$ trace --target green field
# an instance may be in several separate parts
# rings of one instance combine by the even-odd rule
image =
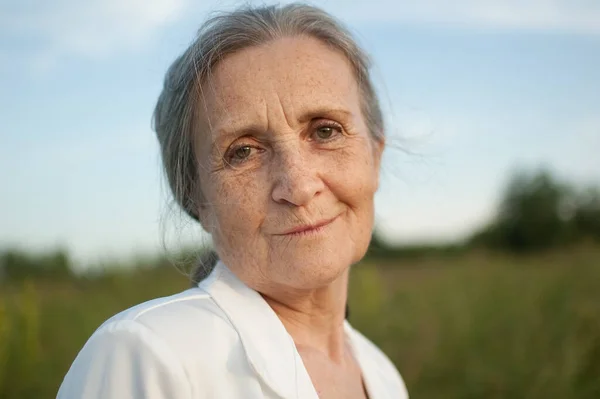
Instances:
[[[600,248],[590,247],[525,257],[481,253],[409,256],[392,261],[367,261],[353,268],[350,292],[350,322],[375,342],[393,359],[405,379],[412,398],[600,398]],[[25,281],[0,285],[0,399],[54,398],[62,378],[78,351],[92,332],[110,315],[144,300],[177,292],[188,287],[188,280],[171,266],[109,274],[94,278]]]

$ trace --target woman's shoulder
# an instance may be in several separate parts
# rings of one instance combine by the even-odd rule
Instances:
[[[218,356],[219,341],[227,341],[223,347],[233,347],[232,342],[238,340],[238,334],[226,315],[206,292],[196,287],[170,296],[158,298],[136,305],[117,314],[105,321],[92,336],[91,341],[95,336],[107,334],[118,335],[121,331],[130,334],[144,336],[148,344],[154,343],[166,346],[178,357],[184,359],[196,350],[202,350],[205,357],[211,354]]]
[[[209,322],[209,326],[213,323],[225,323],[231,325],[227,320],[226,316],[207,293],[202,289],[194,287],[173,295],[149,300],[131,307],[116,314],[107,320],[98,328],[97,332],[124,322],[131,322],[143,325],[157,332],[167,335],[178,327],[188,327],[192,324],[201,323],[205,331]]]
[[[231,359],[243,359],[243,349],[238,334],[226,316],[208,294],[200,288],[193,288],[175,295],[152,300],[132,307],[115,315],[102,324],[92,335],[77,356],[65,378],[59,392],[58,398],[146,397],[144,392],[162,392],[167,394],[148,397],[194,397],[201,383],[206,388],[223,381],[222,371]]]

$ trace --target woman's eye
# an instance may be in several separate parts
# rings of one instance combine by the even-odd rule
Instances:
[[[243,159],[247,158],[250,154],[252,150],[250,146],[241,146],[243,147],[239,147],[234,150],[234,157],[237,159]]]
[[[316,137],[316,139],[323,141],[327,141],[333,139],[337,134],[341,132],[341,128],[337,126],[321,126],[316,129],[314,134]]]
[[[316,134],[320,139],[329,139],[334,133],[333,128],[329,127],[321,127],[317,129]]]
[[[252,153],[254,149],[251,145],[242,145],[231,149],[227,154],[226,159],[229,164],[237,164],[242,163],[252,156]]]

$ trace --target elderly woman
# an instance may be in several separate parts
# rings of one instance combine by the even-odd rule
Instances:
[[[58,398],[145,398],[152,399],[181,398],[365,398],[376,399],[408,397],[402,379],[389,359],[345,320],[349,267],[363,258],[370,241],[374,219],[374,195],[378,187],[380,161],[385,142],[381,110],[370,79],[367,57],[341,25],[320,9],[296,4],[279,7],[246,8],[212,18],[202,28],[197,39],[169,69],[155,112],[155,126],[168,179],[177,203],[211,234],[219,260],[210,274],[195,287],[179,294],[138,305],[109,319],[94,333],[75,360],[58,393]]]

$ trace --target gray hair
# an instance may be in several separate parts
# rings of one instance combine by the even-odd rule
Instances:
[[[370,61],[367,55],[357,44],[348,30],[325,11],[309,5],[295,3],[283,6],[245,7],[212,17],[202,25],[195,40],[169,68],[164,81],[163,89],[158,99],[154,113],[153,122],[160,146],[163,166],[174,198],[184,211],[195,220],[199,220],[198,207],[202,198],[198,171],[199,167],[193,148],[194,122],[195,109],[202,98],[202,85],[207,82],[216,64],[227,56],[243,49],[263,44],[278,38],[294,36],[309,36],[317,39],[345,55],[353,68],[361,95],[361,108],[373,140],[384,141],[384,123],[378,99],[369,73]]]

